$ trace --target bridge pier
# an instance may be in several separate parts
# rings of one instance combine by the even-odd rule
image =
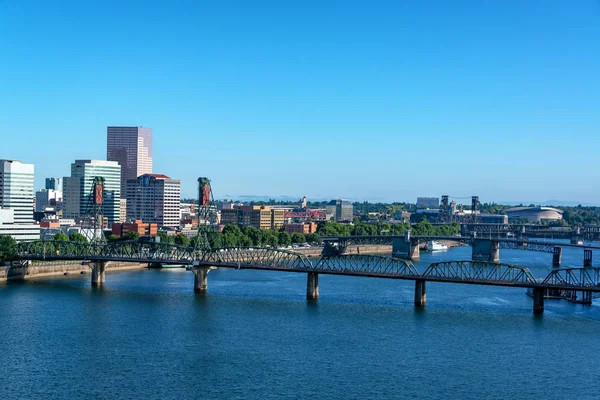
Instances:
[[[482,261],[499,262],[500,258],[499,253],[500,255],[499,249],[500,245],[499,241],[492,240],[488,239],[473,239],[472,250],[472,260],[477,261]]]
[[[533,299],[534,303],[533,310],[534,314],[542,314],[544,311],[544,299],[545,289],[536,287],[533,290]]]
[[[590,249],[584,249],[584,264],[583,266],[587,268],[590,267],[592,267],[592,250]]]
[[[307,275],[307,299],[310,300],[315,300],[319,297],[318,274],[318,273],[313,272],[309,272]]]
[[[560,267],[562,262],[562,248],[560,247],[554,247],[553,253],[552,264],[553,267]]]
[[[106,261],[96,261],[90,264],[92,270],[91,279],[91,286],[100,286],[104,285],[105,281],[105,275]]]
[[[426,304],[426,281],[424,280],[418,279],[416,280],[415,281],[415,290],[414,305],[417,307],[424,307]]]
[[[192,271],[194,275],[194,292],[201,293],[206,293],[208,289],[208,282],[207,278],[210,268],[199,268],[197,269],[193,269]]]
[[[410,231],[406,231],[405,236],[398,238],[394,238],[392,242],[392,252],[393,256],[395,256],[406,259],[416,261],[420,260],[420,252],[418,239],[413,239],[410,235]]]

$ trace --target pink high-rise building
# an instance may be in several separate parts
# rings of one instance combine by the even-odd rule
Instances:
[[[109,126],[107,129],[107,161],[117,161],[121,167],[121,195],[126,196],[126,185],[128,179],[134,179],[144,174],[148,174],[152,173],[152,129],[141,127],[123,127]]]

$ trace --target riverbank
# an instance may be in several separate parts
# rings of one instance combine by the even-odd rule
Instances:
[[[86,265],[82,265],[80,261],[66,261],[62,262],[49,262],[33,263],[25,267],[0,267],[0,281],[13,280],[33,279],[38,278],[52,276],[58,276],[68,274],[84,274],[91,273],[91,269]],[[106,266],[106,272],[112,272],[143,269],[148,267],[147,263],[112,262],[108,262]]]

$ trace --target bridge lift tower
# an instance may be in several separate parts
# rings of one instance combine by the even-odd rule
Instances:
[[[91,244],[100,244],[107,243],[104,234],[104,187],[105,179],[102,177],[94,177],[92,181],[92,185],[87,198],[86,210],[83,217],[81,225],[82,227],[82,233]]]
[[[471,222],[475,224],[479,222],[480,208],[480,204],[479,197],[477,196],[472,196],[471,215]]]
[[[198,240],[196,241],[195,248],[201,250],[206,251],[210,250],[209,235],[215,231],[215,227],[217,223],[216,208],[213,196],[210,179],[201,176],[198,180],[198,210],[197,214],[198,220]]]

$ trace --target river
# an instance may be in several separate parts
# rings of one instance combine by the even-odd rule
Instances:
[[[540,318],[532,315],[532,301],[522,289],[435,283],[427,283],[427,306],[423,309],[413,308],[414,282],[333,276],[319,276],[320,299],[313,303],[305,301],[306,274],[220,269],[209,273],[209,294],[194,295],[192,273],[172,269],[108,273],[105,288],[91,289],[88,276],[76,275],[0,284],[0,336],[4,339],[0,367],[4,378],[0,390],[0,399],[41,398],[45,399],[112,398],[295,399],[600,399],[599,358],[600,307],[547,300],[545,313]],[[537,278],[545,277],[551,265],[551,254],[501,250],[501,261],[528,266]],[[472,249],[465,247],[438,253],[423,253],[418,268],[423,269],[432,261],[468,259]],[[581,266],[583,251],[566,249],[563,255],[564,266]]]

